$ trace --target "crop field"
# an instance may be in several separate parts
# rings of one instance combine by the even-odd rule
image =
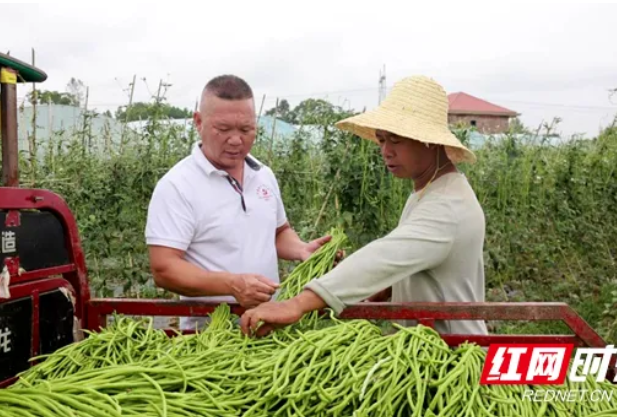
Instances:
[[[485,249],[486,297],[488,301],[542,301],[567,302],[611,343],[617,343],[617,177],[617,127],[608,127],[598,137],[580,139],[557,145],[527,143],[514,134],[476,150],[478,164],[459,166],[469,179],[485,211],[487,226]],[[155,117],[141,135],[118,144],[106,143],[96,147],[82,135],[76,135],[67,142],[51,141],[37,144],[40,159],[32,160],[27,152],[21,155],[21,186],[51,189],[64,197],[77,218],[93,294],[99,296],[151,297],[165,295],[151,282],[144,236],[147,206],[156,181],[175,163],[185,156],[197,138],[158,122]],[[350,239],[349,253],[393,229],[412,187],[410,182],[393,178],[386,170],[375,145],[339,131],[332,124],[344,114],[333,112],[316,115],[311,121],[311,130],[298,133],[286,141],[273,141],[272,132],[260,132],[253,150],[254,155],[273,169],[277,176],[290,221],[303,239],[315,238],[334,227],[341,227]],[[492,330],[504,333],[567,332],[560,324],[490,323]],[[466,142],[469,132],[457,129],[456,134]],[[283,262],[280,269],[285,273],[294,266]],[[313,141],[314,133],[319,133],[320,141]]]

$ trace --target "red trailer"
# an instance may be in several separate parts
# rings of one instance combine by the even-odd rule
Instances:
[[[52,352],[83,337],[82,329],[96,330],[105,325],[108,315],[115,313],[144,316],[206,316],[216,308],[217,303],[190,302],[160,299],[103,299],[91,297],[88,282],[88,275],[75,218],[63,198],[48,190],[19,188],[18,181],[17,115],[16,84],[23,82],[43,82],[47,77],[43,71],[4,54],[0,54],[1,88],[2,186],[0,188],[0,227],[1,239],[0,270],[2,274],[0,282],[0,387],[8,385],[15,380],[15,375],[31,366],[31,357]],[[429,327],[435,320],[450,319],[469,319],[534,321],[561,320],[573,331],[567,335],[493,335],[486,336],[450,335],[441,336],[452,346],[465,341],[475,342],[484,346],[494,343],[572,343],[576,346],[603,347],[607,344],[567,303],[544,303],[421,303],[405,304],[363,303],[350,307],[342,313],[341,318],[384,319],[415,319]],[[232,304],[232,313],[241,314],[243,310],[239,305]]]

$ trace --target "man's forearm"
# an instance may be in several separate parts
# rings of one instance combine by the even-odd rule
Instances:
[[[225,272],[212,272],[206,271],[182,259],[178,259],[172,263],[168,263],[163,269],[154,270],[155,281],[157,285],[170,291],[180,295],[193,297],[202,296],[215,296],[232,295],[232,285],[234,278],[233,274]]]
[[[301,260],[301,250],[306,244],[300,238],[290,225],[286,225],[276,236],[276,244],[277,254],[280,259],[294,261]]]

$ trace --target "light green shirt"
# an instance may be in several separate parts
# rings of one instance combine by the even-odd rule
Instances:
[[[483,247],[485,232],[485,220],[483,210],[465,176],[460,173],[449,173],[428,184],[423,193],[412,193],[408,199],[397,227],[385,237],[376,240],[353,253],[327,274],[310,282],[306,288],[315,292],[338,314],[348,305],[357,303],[380,291],[392,286],[392,302],[483,302],[485,297],[485,283],[483,261]],[[487,334],[485,321],[435,321],[435,329],[441,333]],[[410,327],[414,322],[399,321]]]

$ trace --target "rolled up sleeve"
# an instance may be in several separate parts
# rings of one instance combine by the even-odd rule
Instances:
[[[357,303],[416,273],[436,267],[449,255],[457,230],[457,221],[450,202],[446,199],[431,198],[414,209],[406,220],[389,234],[368,244],[347,257],[325,276],[312,280],[305,288],[317,293],[338,315],[348,305]]]

